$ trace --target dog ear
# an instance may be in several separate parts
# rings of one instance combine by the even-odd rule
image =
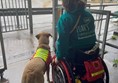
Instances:
[[[40,36],[40,34],[37,34],[37,35],[35,36],[38,40]]]
[[[49,32],[47,35],[49,38],[51,36],[52,38],[52,36]]]

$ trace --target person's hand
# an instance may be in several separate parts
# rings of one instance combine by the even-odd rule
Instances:
[[[58,60],[56,56],[54,59],[53,57],[52,63],[57,64],[58,62]]]
[[[57,58],[54,59],[54,60],[56,64],[59,62]]]

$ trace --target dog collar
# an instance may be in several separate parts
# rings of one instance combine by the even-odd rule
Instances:
[[[46,62],[48,58],[49,51],[45,49],[41,48],[39,48],[38,50],[37,48],[36,54],[35,52],[34,58],[41,58]]]

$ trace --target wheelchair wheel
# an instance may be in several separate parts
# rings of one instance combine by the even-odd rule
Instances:
[[[109,72],[106,64],[103,60],[102,58],[101,60],[104,67],[105,73],[104,80],[103,78],[104,82],[105,83],[109,83]]]
[[[52,68],[52,73],[53,83],[75,83],[74,76],[73,78],[72,71],[70,70],[70,66],[69,68],[68,63],[67,65],[65,61],[60,61],[57,65],[53,65]]]
[[[104,71],[104,77],[99,79],[94,82],[91,83],[109,83],[109,72],[106,64],[103,60],[102,57],[101,59],[104,69],[105,73]]]
[[[56,67],[52,69],[53,82],[54,83],[66,83],[66,79],[64,75],[64,73],[60,66],[56,66]]]

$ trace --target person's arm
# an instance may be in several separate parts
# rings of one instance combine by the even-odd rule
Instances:
[[[56,28],[57,28],[58,35],[58,39],[56,43],[56,51],[57,49],[56,53],[57,59],[61,59],[66,56],[68,56],[69,40],[69,26],[67,25],[69,25],[67,21],[69,20],[63,18],[62,16],[59,20]]]

